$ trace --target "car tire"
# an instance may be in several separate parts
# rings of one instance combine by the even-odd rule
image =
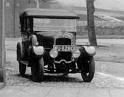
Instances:
[[[43,81],[44,73],[44,61],[42,57],[39,61],[38,59],[38,62],[32,64],[31,69],[32,76],[32,80],[35,82],[39,82]]]
[[[95,62],[94,62],[94,58],[92,56],[89,61],[84,63],[83,66],[82,66],[81,75],[84,82],[91,82],[94,76],[94,73],[95,73]],[[86,67],[84,68],[85,65]],[[87,65],[87,66],[86,65]]]
[[[26,65],[25,65],[19,61],[18,64],[19,62],[19,72],[21,76],[24,76],[26,71]]]
[[[23,48],[22,43],[18,42],[17,44],[17,48],[15,49],[17,49],[16,54],[17,52],[17,58],[19,65],[19,72],[21,76],[24,76],[26,71],[26,65],[25,65],[22,63],[21,62],[23,55]]]

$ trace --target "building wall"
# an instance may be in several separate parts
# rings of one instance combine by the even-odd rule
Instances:
[[[6,0],[5,3],[5,32],[7,37],[12,37],[14,33],[13,32],[13,7],[12,9],[13,4],[12,0]]]
[[[22,11],[27,8],[32,8],[36,7],[36,2],[33,2],[36,0],[5,0],[5,29],[6,37],[20,37],[20,30],[19,26],[20,28],[19,21],[19,16]],[[43,8],[50,8],[48,7],[53,8],[58,8],[59,6],[59,8],[61,7],[54,2],[53,4],[49,1],[49,3],[43,2],[44,1],[40,2],[40,7]],[[52,4],[52,6],[50,5]]]
[[[27,7],[27,4],[28,0],[5,0],[5,29],[6,37],[19,37],[20,36],[19,21],[19,15],[22,11],[23,10]]]

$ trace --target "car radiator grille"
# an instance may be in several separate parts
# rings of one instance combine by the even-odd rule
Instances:
[[[57,61],[63,60],[70,61],[71,61],[72,55],[73,54],[69,51],[67,52],[61,51],[60,50],[58,56],[54,59]],[[56,45],[71,45],[71,39],[67,38],[57,38],[56,41]]]
[[[59,52],[58,56],[54,59],[57,61],[63,60],[70,61],[71,61],[72,55],[72,53],[70,52]]]
[[[56,39],[56,45],[71,45],[71,39],[67,38],[60,38]]]

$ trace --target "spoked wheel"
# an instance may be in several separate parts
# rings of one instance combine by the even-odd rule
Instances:
[[[82,66],[81,75],[85,83],[86,82],[91,82],[94,76],[95,70],[95,65],[94,58],[92,56],[89,61],[88,61],[81,65],[84,65]]]
[[[39,82],[43,81],[44,73],[44,61],[42,57],[38,62],[32,64],[31,69],[32,76],[32,80],[35,82]]]
[[[26,71],[26,65],[25,65],[19,61],[18,64],[19,62],[19,72],[21,76],[24,76]]]

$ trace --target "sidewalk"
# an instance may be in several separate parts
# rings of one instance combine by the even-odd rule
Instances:
[[[117,45],[124,45],[124,39],[97,39],[97,44],[100,45],[104,46]],[[77,39],[76,42],[77,45],[85,45],[90,42],[89,41],[88,39]]]
[[[4,88],[5,84],[2,82],[0,82],[0,89]]]
[[[40,87],[32,86],[6,86],[6,87],[0,90],[0,97],[124,97],[124,89],[110,88],[69,88],[63,87],[65,88],[61,87],[63,88],[59,87],[44,87],[38,86]]]

